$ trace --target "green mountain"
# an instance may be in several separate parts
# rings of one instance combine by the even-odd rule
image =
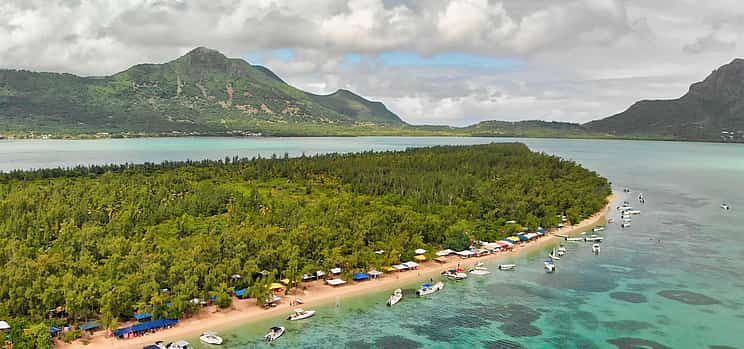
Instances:
[[[703,81],[693,84],[685,95],[677,99],[669,100],[646,100],[635,103],[625,111],[607,118],[590,122],[583,126],[592,131],[622,137],[627,137],[717,141],[731,141],[744,142],[744,59],[736,59],[714,71]]]
[[[463,129],[474,136],[514,137],[537,137],[576,138],[584,138],[592,136],[591,132],[581,125],[576,123],[560,122],[553,122],[534,120],[512,122],[492,120],[488,120],[468,127]]]
[[[250,64],[241,59],[231,59],[216,51],[200,47],[173,61],[163,64],[141,64],[111,76],[97,77],[81,77],[69,74],[43,73],[18,70],[0,70],[0,131],[79,134],[100,132],[121,133],[145,133],[149,134],[198,132],[203,133],[263,132],[268,133],[286,132],[311,133],[317,129],[380,129],[405,127],[405,123],[381,103],[369,101],[347,90],[341,90],[329,95],[315,95],[292,87],[267,68]]]

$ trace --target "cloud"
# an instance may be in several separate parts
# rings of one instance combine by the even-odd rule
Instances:
[[[536,119],[583,121],[620,112],[638,99],[678,97],[692,81],[700,80],[715,67],[730,61],[744,34],[744,10],[735,0],[707,1],[688,0],[681,7],[677,0],[526,0],[514,1],[482,0],[428,0],[423,2],[407,0],[218,0],[202,1],[166,0],[68,1],[62,0],[5,0],[0,3],[0,67],[69,72],[85,75],[111,74],[141,62],[166,62],[197,46],[213,47],[233,57],[247,57],[269,67],[290,83],[313,92],[327,93],[343,87],[383,102],[410,122],[464,125],[484,119]]]

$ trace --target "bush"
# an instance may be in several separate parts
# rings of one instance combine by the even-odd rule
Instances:
[[[82,337],[82,331],[78,329],[77,330],[73,330],[60,333],[60,339],[66,343],[70,343]]]

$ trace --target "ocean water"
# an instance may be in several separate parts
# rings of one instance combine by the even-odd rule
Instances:
[[[517,271],[500,273],[493,265],[489,276],[448,283],[443,291],[421,300],[414,297],[415,284],[406,286],[404,301],[391,308],[384,305],[390,290],[313,307],[319,314],[312,319],[296,322],[284,321],[284,316],[236,326],[222,331],[227,348],[698,348],[744,348],[744,172],[744,146],[723,144],[594,140],[374,137],[354,138],[188,138],[79,141],[0,141],[0,170],[74,165],[81,163],[132,162],[269,155],[401,149],[414,146],[515,141],[525,142],[531,149],[574,160],[610,179],[621,201],[626,200],[642,211],[627,229],[611,224],[603,234],[602,254],[592,255],[589,244],[567,242],[568,254],[557,263],[557,273],[547,274],[541,269],[546,250],[516,257]],[[273,325],[287,326],[287,333],[272,345],[261,342],[262,336]],[[205,348],[194,335],[189,341],[197,348]],[[644,193],[646,204],[638,203],[638,192]],[[733,209],[725,212],[719,206],[724,201]],[[622,192],[624,186],[633,190],[629,195]]]

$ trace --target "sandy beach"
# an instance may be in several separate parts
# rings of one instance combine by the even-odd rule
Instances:
[[[174,341],[179,339],[193,337],[204,331],[222,329],[270,317],[290,314],[293,308],[289,304],[289,300],[293,295],[304,300],[303,308],[307,309],[339,299],[378,291],[391,290],[404,285],[427,281],[447,269],[455,268],[458,264],[468,266],[475,263],[475,258],[465,259],[455,256],[450,256],[447,263],[423,262],[417,270],[401,272],[385,273],[380,279],[360,282],[353,282],[337,287],[328,286],[321,281],[303,283],[304,289],[296,289],[277,306],[267,309],[257,306],[256,299],[234,300],[229,309],[218,309],[214,306],[205,307],[198,315],[179,321],[177,326],[145,336],[127,340],[105,337],[105,331],[98,331],[92,336],[87,337],[85,345],[81,340],[68,344],[57,340],[56,347],[68,349],[87,348],[92,349],[139,348],[156,341]],[[577,224],[550,231],[544,237],[525,244],[521,244],[508,252],[501,252],[477,258],[479,262],[490,262],[539,249],[560,239],[556,234],[571,235],[585,230],[602,222],[617,197],[614,193],[608,197],[608,205],[599,212]]]

